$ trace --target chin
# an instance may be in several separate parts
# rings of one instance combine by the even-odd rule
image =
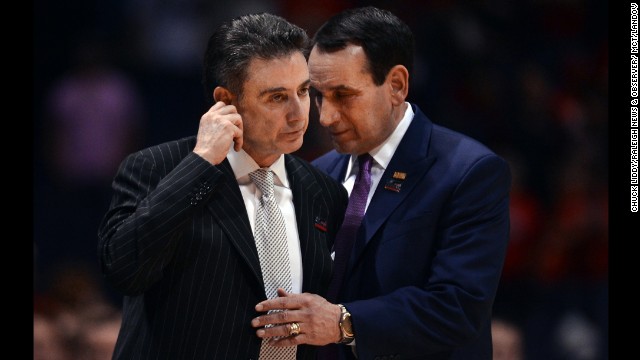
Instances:
[[[352,153],[352,148],[351,148],[346,144],[344,144],[338,143],[334,141],[333,144],[336,151],[343,154],[348,154]]]
[[[302,147],[303,142],[302,139],[292,142],[283,147],[283,153],[290,153],[294,152],[298,150]]]

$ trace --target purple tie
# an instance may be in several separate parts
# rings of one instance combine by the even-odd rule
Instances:
[[[353,189],[350,195],[348,205],[342,226],[338,232],[334,244],[334,249],[335,253],[334,260],[333,275],[327,295],[328,300],[335,303],[337,301],[341,286],[343,282],[344,275],[355,241],[357,231],[361,224],[365,211],[368,195],[371,185],[371,175],[372,157],[367,153],[358,156],[359,170]]]
[[[345,271],[350,258],[352,249],[355,242],[357,231],[361,224],[365,211],[368,195],[371,185],[371,175],[372,157],[367,153],[358,156],[359,170],[353,189],[350,195],[348,204],[342,226],[338,232],[334,244],[334,249],[335,253],[332,279],[330,283],[328,292],[326,297],[329,302],[336,303],[343,280]],[[318,352],[318,359],[323,360],[333,360],[338,359],[338,345],[334,344],[329,344],[320,348]]]

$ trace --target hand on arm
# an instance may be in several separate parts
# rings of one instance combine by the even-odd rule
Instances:
[[[338,305],[330,303],[321,296],[309,293],[297,294],[291,294],[278,288],[278,298],[266,300],[256,305],[256,311],[266,313],[252,320],[251,325],[258,329],[256,333],[259,338],[275,338],[271,340],[273,346],[290,346],[304,344],[318,345],[319,346],[337,342],[342,337],[338,326],[341,311]],[[301,332],[295,336],[289,336],[290,326],[294,322],[298,323]],[[267,314],[269,310],[286,310]],[[265,325],[275,325],[269,327]]]

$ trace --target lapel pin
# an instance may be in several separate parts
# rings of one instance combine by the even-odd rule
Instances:
[[[389,179],[391,180],[388,180],[384,187],[387,191],[388,190],[396,192],[400,192],[402,183],[401,182],[401,181],[393,179]]]
[[[315,221],[314,226],[315,227],[320,230],[324,232],[328,231],[327,230],[327,221],[319,217],[315,217]]]
[[[401,180],[405,180],[406,176],[406,173],[404,172],[395,171],[392,177],[393,177],[393,179]]]

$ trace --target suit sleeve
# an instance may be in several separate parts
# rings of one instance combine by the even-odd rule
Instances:
[[[509,192],[511,179],[507,163],[495,155],[489,155],[476,160],[460,178],[440,211],[435,238],[436,249],[422,286],[405,286],[385,295],[369,299],[345,303],[351,314],[356,337],[356,347],[359,359],[371,359],[381,354],[401,354],[409,358],[437,352],[445,352],[473,341],[483,329],[491,315],[491,309],[499,281],[509,236]],[[406,264],[407,271],[411,272],[412,264]]]
[[[102,274],[114,288],[126,295],[138,295],[146,290],[160,279],[167,264],[171,261],[176,249],[182,239],[181,235],[188,224],[195,208],[206,202],[222,173],[209,163],[194,153],[189,153],[169,171],[159,159],[168,156],[160,151],[149,150],[136,153],[129,156],[122,162],[112,184],[113,194],[110,207],[103,219],[98,231],[98,256]]]

